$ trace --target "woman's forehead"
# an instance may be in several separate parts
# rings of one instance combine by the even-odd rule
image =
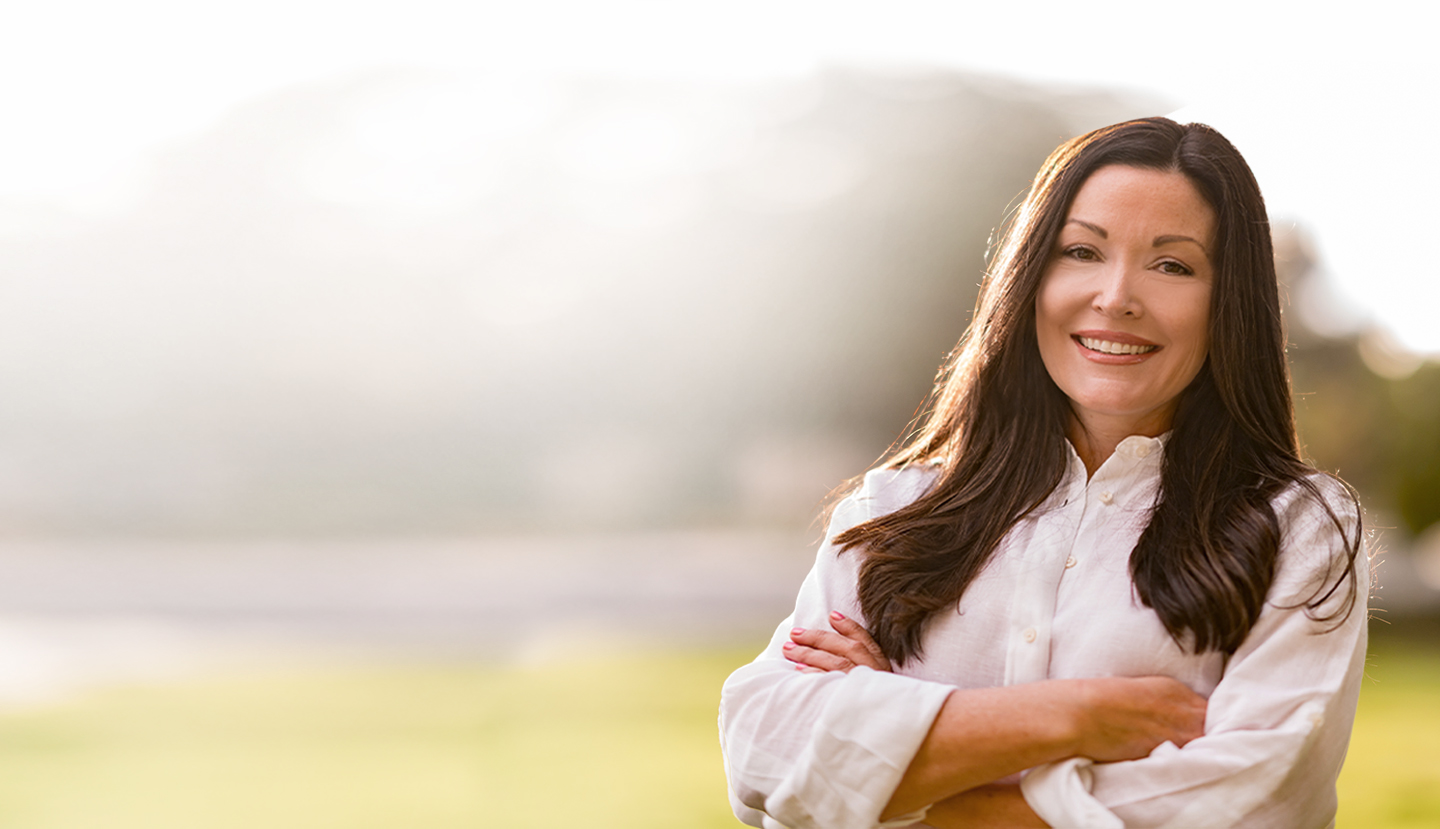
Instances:
[[[1151,234],[1157,238],[1178,237],[1195,239],[1205,247],[1213,237],[1216,221],[1215,212],[1193,182],[1181,172],[1172,170],[1157,170],[1110,164],[1094,172],[1080,187],[1067,210],[1063,228],[1107,238],[1112,234]]]

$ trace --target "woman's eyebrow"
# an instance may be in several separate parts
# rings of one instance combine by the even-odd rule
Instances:
[[[1069,218],[1066,223],[1073,223],[1078,224],[1088,229],[1104,239],[1108,239],[1108,234],[1106,230],[1099,226],[1083,220],[1074,218]]]
[[[1163,235],[1155,237],[1153,244],[1154,247],[1159,247],[1163,245],[1175,242],[1190,242],[1195,244],[1208,254],[1205,245],[1194,238],[1182,235]]]

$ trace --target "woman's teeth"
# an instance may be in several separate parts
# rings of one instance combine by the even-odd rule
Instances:
[[[1079,341],[1086,348],[1103,353],[1119,355],[1127,355],[1147,353],[1156,349],[1157,345],[1141,345],[1125,344],[1109,341],[1084,337],[1079,337]]]

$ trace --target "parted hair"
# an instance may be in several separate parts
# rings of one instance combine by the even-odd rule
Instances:
[[[1344,539],[1349,564],[1305,601],[1306,612],[1323,622],[1340,622],[1354,609],[1357,587],[1352,564],[1362,545],[1358,523],[1349,535],[1315,483],[1315,470],[1302,460],[1295,426],[1270,228],[1261,192],[1250,169],[1233,145],[1209,126],[1149,117],[1102,128],[1064,143],[1044,162],[1021,206],[1010,218],[982,283],[972,322],[942,369],[921,414],[886,459],[885,467],[935,463],[939,475],[923,497],[892,513],[869,520],[836,536],[837,547],[861,556],[858,596],[870,632],[887,656],[898,665],[922,654],[923,628],[933,614],[956,603],[1014,525],[1041,505],[1060,482],[1067,467],[1070,402],[1049,376],[1039,356],[1035,320],[1036,295],[1072,201],[1089,175],[1114,164],[1184,174],[1216,213],[1208,356],[1198,375],[1181,394],[1164,455],[1157,503],[1128,561],[1134,589],[1177,641],[1194,652],[1235,652],[1258,619],[1275,577],[1282,530],[1271,500],[1285,488],[1298,485],[1322,505]],[[1322,615],[1319,608],[1339,593],[1338,607]]]

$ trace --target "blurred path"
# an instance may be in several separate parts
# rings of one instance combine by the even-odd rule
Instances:
[[[253,542],[6,542],[0,545],[0,700],[28,699],[114,679],[163,679],[205,668],[255,662],[367,659],[547,659],[598,649],[643,645],[759,644],[787,612],[814,554],[814,543],[798,532],[686,532],[655,534],[422,540]]]

